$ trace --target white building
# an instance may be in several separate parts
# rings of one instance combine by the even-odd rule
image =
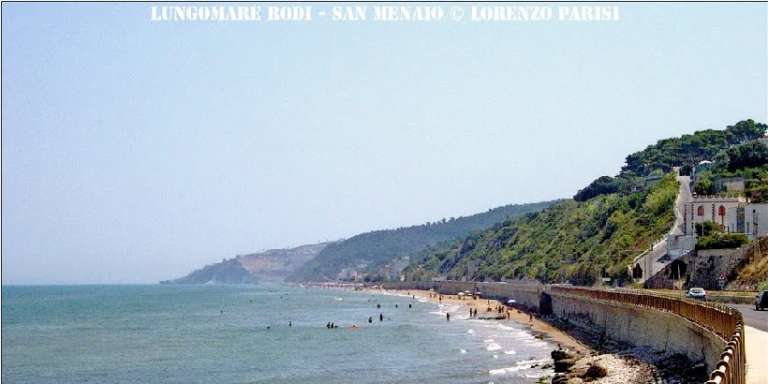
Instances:
[[[695,234],[695,225],[709,221],[720,225],[724,231],[732,233],[742,233],[747,235],[751,241],[755,235],[760,236],[768,235],[768,204],[758,204],[748,203],[746,197],[738,195],[722,195],[718,196],[702,196],[694,197],[691,202],[684,204],[684,226],[686,235]]]

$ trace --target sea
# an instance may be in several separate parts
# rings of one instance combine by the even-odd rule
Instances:
[[[541,367],[549,362],[554,343],[534,336],[525,325],[507,321],[469,319],[465,309],[457,305],[443,305],[402,295],[274,284],[259,285],[90,285],[68,286],[2,286],[2,382],[43,384],[90,383],[353,383],[357,384],[390,383],[536,383],[553,373]],[[327,329],[328,322],[334,322],[339,328]],[[452,314],[450,321],[446,321],[446,311]]]

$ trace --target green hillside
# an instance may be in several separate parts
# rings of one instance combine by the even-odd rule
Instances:
[[[391,278],[387,273],[394,274],[407,265],[410,259],[427,247],[466,236],[474,231],[480,231],[505,220],[538,211],[551,205],[556,202],[543,202],[530,204],[510,205],[496,208],[472,216],[446,219],[432,223],[390,230],[381,230],[360,234],[345,240],[329,244],[314,258],[287,279],[294,281],[317,281],[337,279],[342,269],[350,269],[367,276],[367,280],[377,280]]]
[[[508,221],[482,232],[451,243],[426,250],[404,271],[408,279],[421,280],[439,276],[455,279],[465,277],[476,280],[511,278],[536,278],[546,282],[569,281],[576,284],[591,284],[603,277],[609,277],[620,284],[629,280],[628,268],[633,258],[666,233],[674,222],[673,207],[679,185],[671,171],[673,167],[681,167],[684,172],[702,160],[710,159],[734,147],[763,136],[766,130],[766,125],[747,120],[721,130],[707,130],[680,137],[661,140],[641,151],[629,155],[620,174],[614,177],[602,176],[575,194],[574,200],[564,201],[535,214]]]

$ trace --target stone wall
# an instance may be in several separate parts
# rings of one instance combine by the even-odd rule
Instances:
[[[690,259],[689,269],[688,286],[695,286],[702,287],[706,289],[720,289],[718,282],[718,277],[722,275],[728,278],[739,264],[743,261],[746,256],[747,246],[736,249],[723,249],[701,250],[697,251],[696,257]]]
[[[745,259],[747,246],[736,249],[724,249],[698,250],[669,263],[645,283],[646,288],[661,289],[700,287],[710,290],[720,290],[718,278],[723,274],[727,280],[732,280],[731,276],[736,268]],[[681,270],[683,276],[679,279],[674,279]],[[679,280],[680,287],[675,287],[675,280]]]

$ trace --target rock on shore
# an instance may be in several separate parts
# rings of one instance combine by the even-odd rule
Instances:
[[[558,349],[551,352],[554,363],[555,375],[552,379],[551,384],[570,384],[593,383],[616,384],[655,382],[653,371],[653,367],[630,357],[607,354],[585,356],[562,349]]]

